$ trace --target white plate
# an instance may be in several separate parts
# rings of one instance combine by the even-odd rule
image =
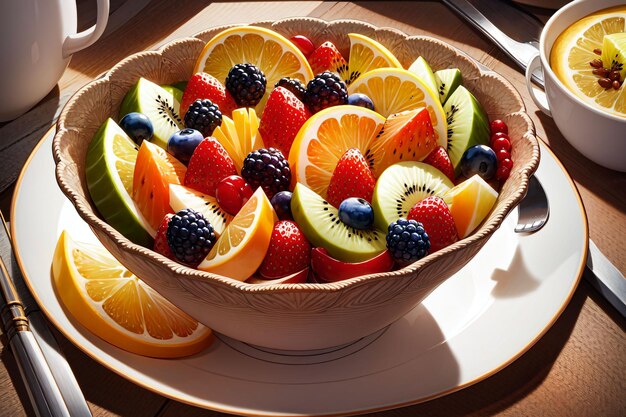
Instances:
[[[526,236],[513,233],[517,212],[512,213],[475,259],[402,319],[380,332],[349,345],[317,352],[278,352],[258,349],[220,336],[210,348],[201,354],[186,359],[162,360],[138,356],[119,349],[94,336],[65,314],[55,294],[50,274],[50,267],[57,238],[64,228],[77,240],[95,240],[94,236],[56,186],[51,151],[52,131],[47,134],[26,165],[17,186],[11,214],[14,242],[21,268],[32,292],[47,316],[66,337],[95,360],[138,385],[179,401],[224,412],[248,415],[314,415],[365,412],[413,404],[455,391],[490,376],[524,353],[546,332],[568,303],[578,283],[586,258],[588,230],[582,204],[570,178],[552,154],[542,144],[542,159],[537,175],[550,197],[551,219],[541,231]]]

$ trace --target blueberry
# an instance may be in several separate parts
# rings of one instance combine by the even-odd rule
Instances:
[[[292,220],[293,218],[291,210],[291,206],[292,192],[288,191],[280,191],[273,196],[270,201],[274,209],[280,220]]]
[[[358,106],[370,109],[370,110],[374,110],[374,104],[372,100],[366,95],[361,93],[353,93],[348,96],[348,104],[351,105]]]
[[[181,162],[187,165],[194,151],[198,145],[204,138],[200,132],[194,129],[187,128],[172,134],[167,143],[167,151]]]
[[[462,174],[467,178],[469,178],[476,174],[480,175],[484,180],[488,181],[495,175],[497,168],[497,158],[495,152],[489,147],[485,145],[476,145],[467,149],[460,160]]]
[[[373,209],[368,201],[361,198],[351,197],[346,199],[340,204],[338,212],[339,217],[342,222],[351,227],[362,230],[368,229],[373,225],[374,217]]]
[[[120,121],[119,125],[129,136],[134,142],[140,145],[143,140],[151,140],[154,131],[152,123],[146,115],[136,112],[132,112],[125,115]]]

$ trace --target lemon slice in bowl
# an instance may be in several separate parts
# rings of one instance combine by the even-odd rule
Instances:
[[[384,117],[407,110],[411,110],[421,107],[426,107],[430,115],[437,142],[442,147],[447,148],[447,129],[446,116],[437,94],[430,89],[423,81],[412,72],[399,68],[381,68],[367,72],[357,79],[349,88],[349,94],[362,93],[368,96],[373,101],[376,112],[380,113]]]
[[[251,277],[261,264],[268,249],[274,224],[277,219],[273,209],[263,190],[259,187],[231,221],[225,229],[214,246],[206,257],[199,265],[198,269],[243,281]]]
[[[343,67],[339,69],[339,74],[348,86],[353,82],[361,75],[374,69],[383,68],[403,68],[398,59],[384,46],[378,42],[364,35],[349,32],[348,36],[350,40],[350,51],[348,64],[347,68]]]
[[[556,40],[550,53],[550,64],[554,72],[562,83],[573,93],[585,102],[606,112],[623,117],[626,116],[626,90],[623,86],[616,91],[612,88],[606,89],[598,84],[599,77],[592,73],[593,67],[589,66],[592,60],[602,58],[593,51],[603,48],[604,36],[626,31],[626,9],[622,7],[614,7],[590,15],[578,21],[563,31]],[[602,62],[604,66],[611,65],[607,62]]]
[[[89,193],[98,211],[110,225],[130,240],[143,246],[152,247],[152,239],[156,232],[142,214],[132,199],[133,175],[138,152],[137,146],[112,119],[108,118],[96,133],[88,148],[86,159],[86,167],[85,171]]]
[[[277,81],[284,77],[296,78],[305,84],[314,76],[307,60],[297,47],[283,36],[271,30],[260,27],[250,26],[241,26],[227,29],[219,33],[208,42],[197,60],[194,69],[194,73],[201,72],[208,73],[224,83],[231,68],[236,64],[249,63],[258,67],[265,75],[267,82],[267,89],[260,103],[255,107],[257,114],[261,114],[270,93]]]
[[[328,185],[337,164],[342,155],[350,148],[358,148],[365,157],[372,142],[382,129],[385,118],[378,113],[362,107],[345,105],[330,107],[317,113],[307,120],[298,133],[292,145],[288,159],[296,179],[321,196],[326,199]]]
[[[125,268],[102,246],[75,242],[64,230],[57,243],[54,255],[52,269],[55,289],[63,305],[79,323],[104,340],[120,348],[139,355],[162,358],[173,358],[195,354],[210,345],[212,331],[177,308]]]

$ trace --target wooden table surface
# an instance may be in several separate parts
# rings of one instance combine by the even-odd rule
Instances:
[[[128,55],[139,51],[155,48],[171,40],[198,32],[210,27],[230,23],[243,23],[294,16],[310,16],[324,19],[355,18],[380,26],[394,27],[409,34],[432,35],[452,44],[506,77],[523,96],[538,133],[560,159],[576,183],[587,212],[590,236],[604,253],[622,272],[626,271],[625,243],[626,227],[626,174],[605,169],[586,159],[569,145],[559,132],[552,120],[537,109],[528,95],[524,78],[511,61],[486,39],[438,2],[221,2],[153,0],[143,11],[126,22],[112,21],[104,37],[91,47],[76,54],[56,88],[30,112],[13,121],[0,124],[0,209],[8,215],[15,180],[28,155],[39,140],[55,121],[63,105],[76,90]],[[378,413],[382,416],[445,416],[468,415],[534,416],[626,416],[626,323],[588,283],[582,280],[566,309],[548,332],[525,354],[500,372],[464,390],[426,403]],[[165,398],[135,385],[95,362],[54,331],[95,416],[222,416],[217,412],[198,409]],[[34,415],[14,360],[3,335],[0,370],[0,416]],[[95,0],[78,0],[79,28],[90,26],[95,19]],[[544,22],[551,12],[534,9]],[[112,12],[123,2],[113,0]]]

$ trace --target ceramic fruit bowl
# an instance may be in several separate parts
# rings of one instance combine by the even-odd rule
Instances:
[[[409,36],[391,28],[378,28],[362,22],[347,20],[329,22],[308,18],[292,18],[273,22],[261,22],[254,25],[270,28],[288,38],[297,34],[304,34],[317,44],[330,39],[347,58],[350,44],[347,34],[355,32],[371,37],[389,48],[406,69],[417,56],[423,56],[434,69],[459,68],[463,74],[464,84],[477,98],[491,119],[503,119],[508,126],[513,148],[514,170],[503,185],[494,208],[478,230],[469,236],[400,270],[357,277],[338,282],[317,284],[301,283],[255,285],[190,268],[174,262],[147,248],[132,243],[99,217],[89,196],[85,174],[85,162],[88,145],[97,130],[108,117],[117,117],[124,96],[141,76],[163,85],[191,78],[194,65],[206,42],[226,27],[212,28],[193,37],[181,39],[167,44],[157,51],[142,52],[126,58],[102,77],[81,89],[66,106],[59,120],[53,146],[57,179],[60,187],[106,248],[126,267],[176,305],[201,322],[218,332],[250,344],[284,350],[312,350],[345,344],[380,330],[406,314],[443,282],[473,258],[526,193],[529,177],[539,165],[539,149],[532,122],[526,113],[522,98],[508,82],[496,73],[482,70],[468,57],[450,45],[431,37]]]

